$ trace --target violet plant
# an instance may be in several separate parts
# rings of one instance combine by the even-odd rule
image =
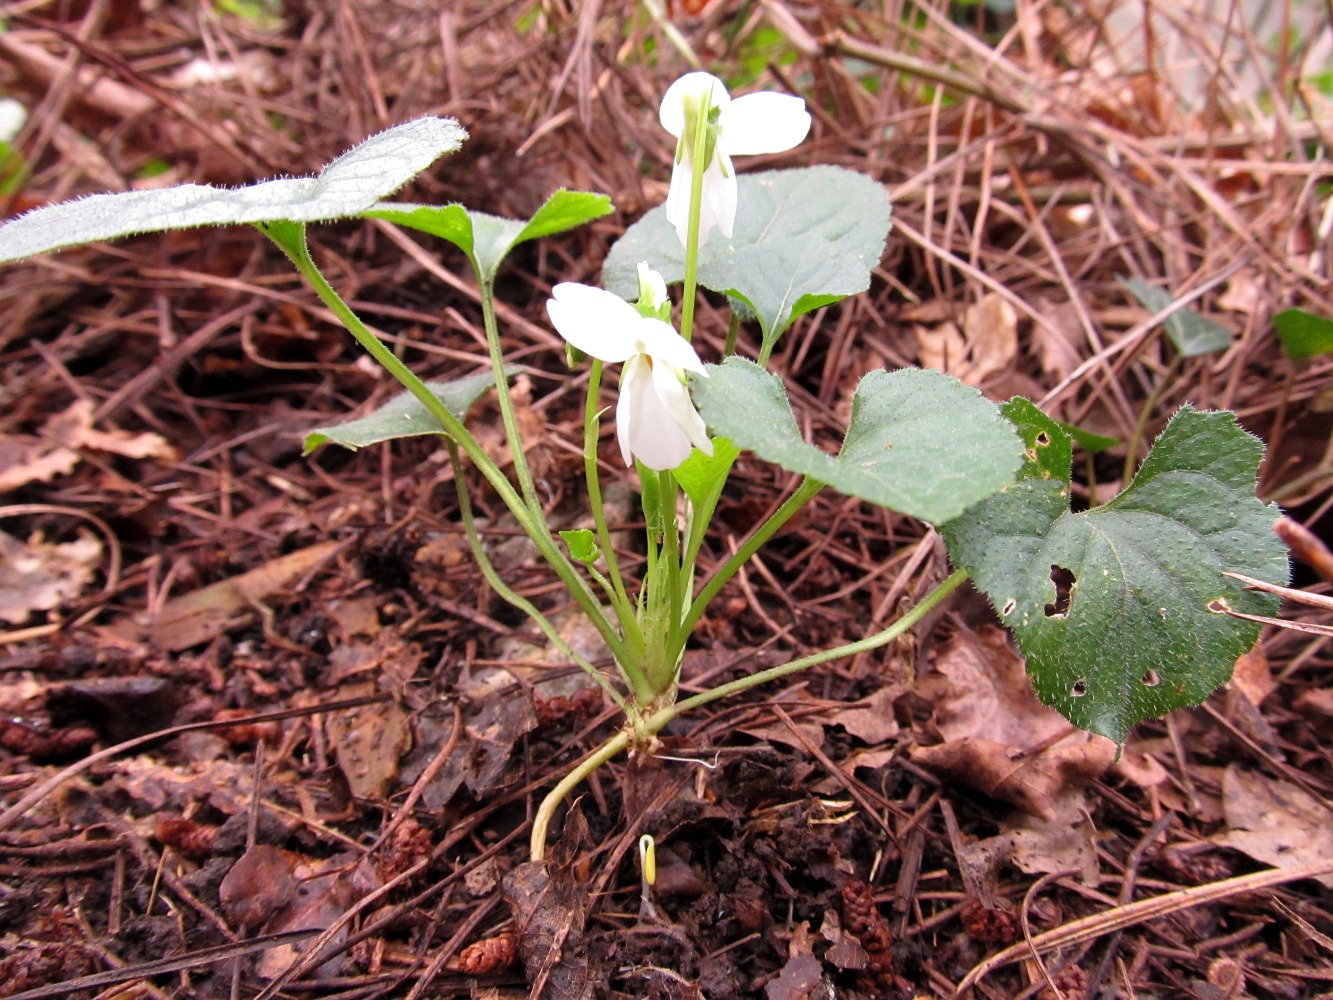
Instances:
[[[442,434],[454,468],[462,524],[482,572],[495,592],[528,615],[553,646],[592,677],[625,714],[621,729],[567,773],[538,808],[532,831],[532,857],[542,858],[554,808],[591,772],[625,750],[652,753],[660,729],[686,711],[821,663],[882,647],[910,629],[970,576],[1017,638],[1039,697],[1077,725],[1121,742],[1135,723],[1205,699],[1258,638],[1260,625],[1227,612],[1264,617],[1277,609],[1274,596],[1247,590],[1226,571],[1278,584],[1287,581],[1286,553],[1270,531],[1278,513],[1253,493],[1262,446],[1227,413],[1182,408],[1168,423],[1128,486],[1110,502],[1078,513],[1070,510],[1072,439],[1068,429],[1020,397],[999,406],[949,375],[921,369],[870,372],[858,383],[841,449],[832,455],[804,440],[771,356],[781,336],[799,316],[867,289],[890,229],[890,207],[883,187],[854,171],[825,166],[737,175],[731,157],[789,149],[805,139],[811,119],[799,97],[761,93],[732,99],[715,76],[691,72],[670,87],[660,109],[661,125],[678,141],[668,199],[625,232],[606,260],[603,287],[557,284],[547,307],[551,322],[589,372],[582,441],[591,528],[555,533],[550,528],[527,462],[501,349],[494,295],[496,273],[514,246],[586,223],[611,211],[602,195],[558,190],[528,220],[510,220],[454,205],[434,206],[383,200],[467,138],[452,119],[423,118],[373,136],[312,177],[269,181],[233,191],[195,185],[86,198],[35,210],[0,227],[0,262],[129,234],[201,225],[252,224],[276,243],[351,334],[407,391],[372,414],[309,434],[307,451],[329,441],[353,449],[411,435]],[[939,529],[957,571],[884,630],[678,699],[679,668],[689,638],[712,600],[764,544],[825,487],[917,518]],[[420,381],[344,302],[318,269],[305,240],[309,223],[356,217],[380,219],[442,238],[464,252],[477,276],[490,370],[446,383]],[[462,469],[463,457],[477,468],[603,639],[617,670],[611,677],[569,646],[546,614],[507,584],[483,546]],[[700,554],[734,462],[745,450],[803,477],[782,504],[709,572],[700,571]],[[622,459],[637,472],[646,530],[642,580],[625,578],[603,504],[598,451],[605,365],[620,365],[615,427]],[[694,305],[700,285],[729,297],[735,311],[723,358],[706,362],[693,347]],[[513,462],[507,473],[464,424],[469,406],[494,387]],[[761,336],[754,359],[734,353],[741,317],[757,322]],[[668,288],[681,283],[678,328]]]

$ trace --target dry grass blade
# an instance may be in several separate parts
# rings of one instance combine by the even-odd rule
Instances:
[[[290,945],[316,935],[316,930],[294,930],[200,950],[189,954],[126,966],[18,993],[8,995],[8,1000],[47,1000],[79,991],[108,987],[134,980],[210,967],[215,963],[241,957],[281,945]]]
[[[1297,589],[1285,587],[1232,572],[1224,572],[1224,575],[1234,578],[1246,584],[1248,589],[1262,591],[1274,594],[1280,597],[1313,607],[1333,611],[1333,598]]]
[[[1027,941],[1007,948],[974,967],[955,988],[953,998],[960,998],[982,978],[997,969],[1041,952],[1090,941],[1100,936],[1193,907],[1216,902],[1242,893],[1257,892],[1293,882],[1333,873],[1333,858],[1297,867],[1264,871],[1191,888],[1128,904],[1060,926],[1033,937],[1030,945]]]

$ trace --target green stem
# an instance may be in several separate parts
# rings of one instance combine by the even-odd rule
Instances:
[[[573,769],[544,797],[534,817],[530,843],[530,860],[539,862],[544,859],[549,824],[556,808],[578,784],[629,745],[632,732],[627,728],[622,730],[603,744]]]
[[[362,347],[436,418],[447,435],[464,451],[494,489],[597,629],[618,663],[626,656],[625,644],[592,591],[551,537],[540,508],[534,513],[502,471],[466,429],[459,418],[413,373],[378,338],[345,303],[324,277],[310,255],[303,225],[280,223],[260,227],[283,251],[325,304],[338,318]],[[498,396],[507,398],[506,380],[498,373]],[[521,451],[521,442],[515,442],[512,450]]]
[[[767,521],[760,525],[710,578],[694,599],[686,615],[672,635],[668,654],[678,658],[690,634],[711,601],[721,589],[758,550],[768,540],[823,488],[823,484],[807,477],[796,490]]]
[[[527,615],[538,627],[557,650],[578,666],[603,688],[622,711],[630,710],[623,696],[595,666],[568,645],[551,622],[532,603],[508,586],[497,572],[485,549],[479,533],[476,528],[469,496],[466,487],[456,444],[449,439],[447,446],[454,477],[462,524],[475,558],[489,586],[503,599]]]
[[[1176,371],[1181,362],[1181,358],[1178,354],[1172,361],[1152,392],[1141,408],[1131,436],[1127,443],[1126,454],[1122,475],[1122,487],[1128,485],[1135,473],[1137,450],[1146,433],[1147,425],[1158,403],[1173,379]]]
[[[737,311],[733,308],[730,312],[727,332],[724,345],[723,356],[725,357],[735,354],[737,345],[740,326],[740,319]]]
[[[642,647],[642,639],[634,613],[634,604],[629,598],[623,581],[606,517],[601,489],[598,462],[598,446],[600,423],[597,405],[604,362],[592,358],[584,415],[584,466],[586,486],[597,539],[607,568],[607,575],[614,590],[612,602],[623,633],[631,646]]]
[[[517,479],[524,499],[534,518],[550,536],[545,521],[545,512],[536,493],[511,398],[507,390],[508,380],[505,373],[503,355],[494,308],[493,282],[481,277],[481,268],[473,261],[474,272],[478,276],[483,322],[491,365],[498,391],[497,400]]]
[[[704,160],[704,153],[706,149],[709,111],[712,105],[711,90],[693,121],[695,134],[686,142],[691,154],[691,188],[689,206],[689,218],[685,251],[684,286],[682,296],[681,335],[688,342],[692,337],[697,284],[697,274],[704,172],[708,164]],[[715,150],[714,155],[721,155]]]
[[[839,658],[869,652],[893,642],[917,624],[968,578],[966,571],[957,570],[895,622],[875,635],[740,678],[658,710],[625,728],[603,744],[572,771],[544,798],[534,819],[531,841],[531,858],[538,861],[544,858],[548,826],[555,809],[576,785],[633,742],[645,742],[682,714],[729,696]]]

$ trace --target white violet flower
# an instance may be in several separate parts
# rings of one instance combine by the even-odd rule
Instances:
[[[648,468],[659,471],[674,469],[684,462],[694,446],[710,456],[713,452],[704,422],[695,409],[685,386],[686,371],[708,376],[694,348],[665,320],[642,315],[638,309],[607,290],[576,283],[556,284],[546,308],[556,330],[577,350],[608,363],[624,363],[616,412],[617,438],[627,467],[636,458]],[[641,306],[659,316],[667,295],[662,277],[640,264]]]
[[[732,236],[737,207],[737,182],[730,156],[781,152],[799,144],[809,132],[811,118],[801,97],[762,91],[732,100],[721,80],[705,72],[691,72],[675,81],[664,96],[659,115],[662,126],[678,140],[671,182],[666,203],[666,215],[684,246],[688,233],[690,197],[693,173],[695,125],[701,113],[707,116],[707,137],[701,155],[707,157],[703,175],[698,245],[703,246],[715,225],[727,239]]]

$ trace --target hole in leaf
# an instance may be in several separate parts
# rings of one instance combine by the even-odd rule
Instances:
[[[1038,433],[1034,440],[1035,445],[1039,447],[1044,447],[1050,444],[1050,439],[1046,432],[1043,431]]]
[[[1050,578],[1056,587],[1056,602],[1045,604],[1044,613],[1049,617],[1063,618],[1068,614],[1072,589],[1076,582],[1076,578],[1070,570],[1053,564],[1051,568]]]
[[[1160,675],[1154,669],[1150,669],[1142,676],[1142,682],[1145,687],[1156,687],[1160,685],[1161,681]]]
[[[1086,680],[1082,678],[1075,682],[1070,691],[1071,696],[1076,697],[1082,697],[1086,695],[1088,690]]]
[[[1016,607],[1016,601],[1014,598],[1010,598],[1004,605],[1001,611],[1002,615],[1007,617],[1008,615],[1012,614]]]
[[[1210,602],[1207,606],[1209,610],[1215,613],[1225,613],[1229,611],[1230,607],[1225,597],[1219,597]]]

